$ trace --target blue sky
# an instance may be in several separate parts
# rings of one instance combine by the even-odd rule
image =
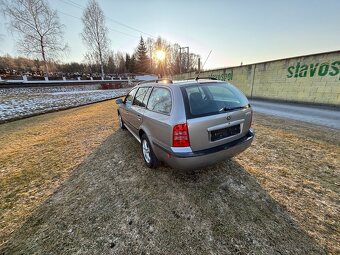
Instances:
[[[109,28],[109,35],[112,50],[132,53],[138,43],[141,34],[145,39],[149,33],[154,36],[161,36],[171,42],[190,47],[190,51],[200,54],[203,62],[211,49],[212,53],[204,68],[214,68],[238,65],[242,62],[245,64],[296,56],[336,50],[340,50],[340,0],[325,0],[321,1],[311,0],[212,0],[167,0],[98,0],[107,18],[106,23]],[[58,10],[60,19],[65,26],[64,38],[70,49],[69,54],[60,60],[64,62],[73,61],[82,61],[86,49],[81,40],[80,35],[82,28],[81,20],[73,17],[81,18],[82,10],[79,6],[86,6],[87,1],[73,0],[48,0],[51,7]],[[18,55],[15,48],[15,35],[11,35],[7,30],[5,17],[0,15],[0,34],[6,35],[0,42],[0,54]],[[114,20],[128,26],[123,26],[113,21]]]

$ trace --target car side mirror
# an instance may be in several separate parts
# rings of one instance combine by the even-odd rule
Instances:
[[[116,104],[119,104],[117,105],[122,104],[123,104],[123,100],[120,98],[116,100]]]

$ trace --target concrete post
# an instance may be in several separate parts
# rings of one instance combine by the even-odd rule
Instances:
[[[252,65],[251,76],[251,83],[250,85],[251,89],[250,98],[254,98],[253,97],[254,81],[255,77],[256,64],[254,64]]]

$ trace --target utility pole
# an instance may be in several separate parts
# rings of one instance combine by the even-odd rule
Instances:
[[[182,48],[180,47],[179,61],[179,72],[181,75],[181,70],[182,62],[181,55],[182,53],[181,52]]]
[[[201,59],[199,57],[198,59],[198,73],[200,73],[201,63]]]

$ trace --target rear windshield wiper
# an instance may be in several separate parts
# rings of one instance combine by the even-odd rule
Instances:
[[[223,111],[226,112],[240,109],[245,109],[249,106],[244,106],[232,107],[228,107],[226,106],[222,108],[218,111],[221,112]]]

